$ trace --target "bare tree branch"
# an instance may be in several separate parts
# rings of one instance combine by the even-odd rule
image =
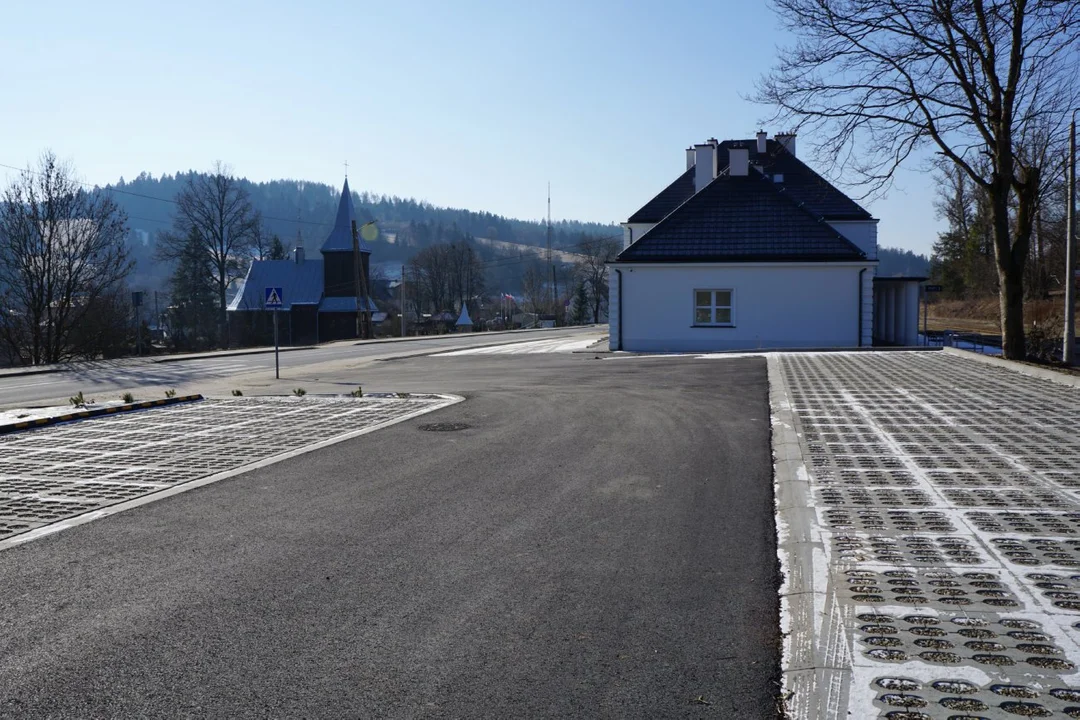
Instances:
[[[830,165],[833,176],[864,188],[867,196],[886,192],[897,169],[918,153],[930,148],[951,162],[988,195],[1000,289],[1004,353],[1009,358],[1024,357],[1023,275],[1040,196],[1053,169],[1054,148],[1059,146],[1068,112],[1080,103],[1077,73],[1080,50],[1080,3],[1057,0],[770,0],[782,22],[797,38],[793,46],[783,51],[776,67],[759,81],[755,99],[776,109],[771,121],[783,120],[814,135],[811,144]]]

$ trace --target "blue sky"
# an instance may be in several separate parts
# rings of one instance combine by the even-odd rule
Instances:
[[[539,219],[545,212],[547,182],[551,183],[553,217],[610,222],[622,221],[684,169],[684,147],[707,138],[751,137],[770,110],[744,100],[783,42],[775,18],[760,0],[697,2],[454,2],[267,2],[102,3],[13,1],[5,10],[5,41],[0,46],[0,73],[5,110],[0,116],[0,164],[24,166],[47,147],[73,162],[86,181],[102,184],[138,174],[209,168],[218,159],[250,179],[297,178],[339,184],[347,159],[352,187],[522,218]],[[916,166],[901,174],[889,196],[867,205],[881,220],[879,242],[927,253],[940,225],[933,213],[933,183]]]

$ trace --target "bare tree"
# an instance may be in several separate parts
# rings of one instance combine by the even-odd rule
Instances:
[[[957,165],[989,198],[999,290],[1004,356],[1015,359],[1024,358],[1023,278],[1044,166],[1039,165],[1042,153],[1033,151],[1040,138],[1059,138],[1069,110],[1077,104],[1076,74],[1080,3],[1057,0],[771,0],[783,24],[799,38],[794,46],[781,51],[779,64],[759,82],[757,100],[777,107],[777,116],[814,131],[818,151],[831,161],[834,170],[844,171],[872,192],[887,188],[897,168],[919,149],[931,147]],[[976,159],[986,158],[985,171]]]
[[[51,151],[43,153],[36,169],[27,168],[4,190],[0,204],[0,340],[10,355],[32,364],[56,363],[77,357],[94,357],[114,341],[103,331],[88,332],[83,325],[93,318],[102,327],[117,319],[92,316],[124,311],[115,300],[133,266],[126,247],[126,216],[106,192],[88,192],[76,181],[73,167],[59,161]]]
[[[619,252],[620,244],[617,240],[607,237],[600,237],[583,234],[580,239],[578,252],[581,258],[576,264],[576,273],[588,292],[594,323],[599,323],[600,313],[608,296],[608,273],[606,264],[614,260]]]
[[[410,277],[416,278],[418,302],[434,312],[456,312],[484,289],[483,271],[477,264],[475,251],[469,238],[458,242],[436,244],[422,249],[410,261]]]
[[[162,234],[159,244],[159,256],[176,262],[190,253],[192,238],[207,256],[206,265],[217,293],[218,307],[219,342],[224,346],[228,346],[228,326],[226,310],[226,300],[228,285],[245,274],[253,250],[259,237],[260,218],[253,208],[247,193],[238,183],[226,166],[217,162],[211,174],[192,174],[176,199],[177,209],[174,219],[174,232]]]
[[[527,306],[532,313],[539,314],[544,310],[548,297],[546,265],[538,260],[528,265],[522,279],[522,291]]]

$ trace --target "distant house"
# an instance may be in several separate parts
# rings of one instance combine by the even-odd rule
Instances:
[[[264,309],[265,288],[281,288],[283,309],[279,312],[279,331],[282,344],[307,344],[357,337],[357,300],[355,286],[352,228],[356,215],[347,180],[344,184],[333,229],[320,249],[321,259],[307,259],[302,247],[295,248],[292,260],[254,260],[240,288],[228,308],[233,337],[239,338],[242,345],[272,342],[272,314]],[[370,289],[370,248],[360,237],[361,287]],[[361,301],[361,310],[373,313],[377,311],[369,292]]]
[[[795,135],[779,135],[770,140],[763,131],[755,139],[719,142],[713,139],[686,150],[686,170],[624,223],[624,249],[610,266],[609,317],[611,349],[639,351],[700,351],[780,348],[829,348],[868,346],[874,343],[916,344],[918,280],[893,279],[880,286],[874,282],[877,263],[877,219],[797,158]]]

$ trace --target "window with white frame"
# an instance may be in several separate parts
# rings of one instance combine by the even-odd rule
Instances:
[[[699,289],[694,291],[694,326],[734,326],[734,291],[730,289],[723,289],[705,290]]]

